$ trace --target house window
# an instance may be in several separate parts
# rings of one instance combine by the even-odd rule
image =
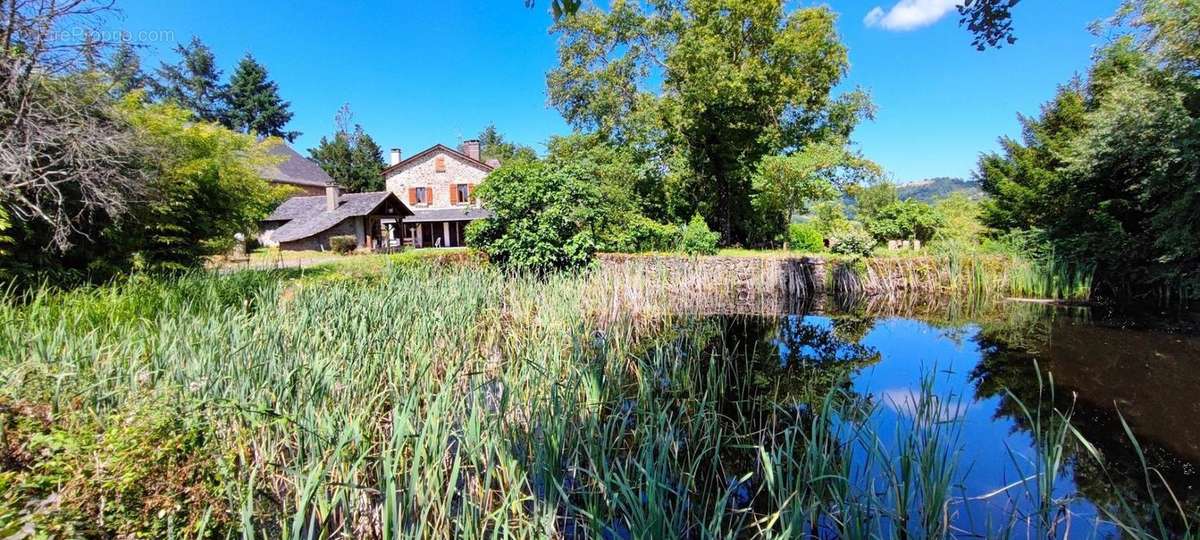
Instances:
[[[470,188],[469,184],[456,184],[457,194],[456,201],[460,204],[466,204],[470,203]]]
[[[425,187],[416,187],[415,192],[416,204],[430,204],[429,195],[429,190]]]
[[[443,156],[439,156],[435,158],[435,172],[445,172],[446,170],[445,160]]]

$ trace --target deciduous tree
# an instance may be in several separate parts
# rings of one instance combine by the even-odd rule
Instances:
[[[798,152],[790,155],[766,156],[760,163],[754,177],[755,197],[755,208],[761,213],[766,212],[781,213],[785,223],[791,223],[801,214],[807,211],[807,205],[816,201],[832,198],[839,193],[838,187],[881,174],[880,167],[847,148],[845,144],[822,142],[806,146]]]
[[[122,216],[144,191],[145,179],[134,165],[141,157],[143,148],[122,117],[113,110],[105,90],[94,75],[88,73],[87,51],[103,45],[92,39],[74,41],[57,30],[68,25],[86,29],[85,35],[98,36],[99,18],[109,11],[109,3],[83,0],[0,0],[0,119],[0,203],[14,223],[10,236],[26,239],[28,229],[35,228],[37,248],[63,250],[82,240],[83,224]]]
[[[309,150],[310,157],[317,163],[344,189],[355,192],[379,191],[384,189],[384,180],[381,175],[384,165],[382,149],[364,130],[361,125],[353,124],[353,116],[348,104],[344,104],[335,117],[335,131],[332,138],[322,137],[317,147]]]
[[[698,211],[721,233],[724,243],[746,243],[754,226],[751,177],[760,158],[828,138],[829,133],[847,133],[869,110],[865,96],[857,93],[839,98],[830,95],[848,68],[846,52],[834,29],[834,14],[824,7],[786,11],[782,0],[689,0],[682,2],[657,1],[646,3],[614,1],[607,11],[593,8],[559,20],[553,30],[560,35],[559,64],[548,76],[550,99],[572,126],[655,156],[649,159],[663,172],[671,217],[682,221]]]

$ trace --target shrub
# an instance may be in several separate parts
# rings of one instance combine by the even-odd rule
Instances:
[[[829,237],[831,251],[840,254],[860,256],[869,256],[876,244],[875,238],[858,223],[857,222],[831,233]]]
[[[503,166],[490,174],[476,192],[493,216],[470,224],[467,231],[468,244],[486,253],[490,261],[506,268],[543,274],[551,271],[584,267],[592,262],[599,243],[598,236],[624,216],[590,179],[585,170],[571,166],[552,166],[542,162],[515,162]]]
[[[199,537],[229,528],[232,514],[226,499],[233,471],[232,458],[217,447],[218,440],[205,427],[207,419],[189,415],[182,407],[162,402],[127,402],[117,411],[96,419],[71,411],[50,416],[48,406],[26,403],[10,404],[0,400],[0,424],[12,449],[16,450],[12,469],[0,472],[0,532],[10,532],[13,523],[21,523],[20,514],[53,494],[57,500],[52,511],[36,512],[27,519],[43,537],[164,538],[175,532],[181,537]]]
[[[789,232],[788,236],[791,250],[807,252],[819,252],[824,250],[824,237],[814,224],[807,223],[794,223],[789,226]]]
[[[682,228],[680,246],[682,251],[689,254],[697,255],[716,255],[720,235],[710,229],[705,221],[699,214],[695,214],[687,225]]]
[[[613,228],[613,233],[603,242],[601,249],[608,251],[625,252],[664,251],[674,250],[680,241],[680,227],[657,222],[640,214],[633,214],[623,226]]]
[[[342,235],[338,236],[334,236],[329,239],[331,250],[340,254],[347,254],[355,250],[357,246],[357,242],[355,237],[350,235]]]

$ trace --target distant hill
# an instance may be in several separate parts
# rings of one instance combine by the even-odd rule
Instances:
[[[938,177],[897,185],[898,194],[901,199],[914,199],[928,203],[955,192],[962,192],[970,198],[976,200],[982,198],[984,194],[978,182],[949,177]]]

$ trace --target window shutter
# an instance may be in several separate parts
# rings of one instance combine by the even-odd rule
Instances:
[[[408,187],[409,203],[411,205],[417,203],[416,192],[416,187]]]
[[[454,205],[459,203],[458,198],[458,184],[451,183],[449,186],[449,192],[450,204]]]
[[[425,202],[428,205],[432,205],[434,201],[435,194],[433,186],[426,186],[426,194],[427,198]]]
[[[445,161],[444,157],[438,156],[435,160],[435,172],[445,172],[446,168]]]
[[[474,191],[474,184],[468,184],[467,189],[468,199],[470,203],[474,203],[475,199],[473,191]]]

